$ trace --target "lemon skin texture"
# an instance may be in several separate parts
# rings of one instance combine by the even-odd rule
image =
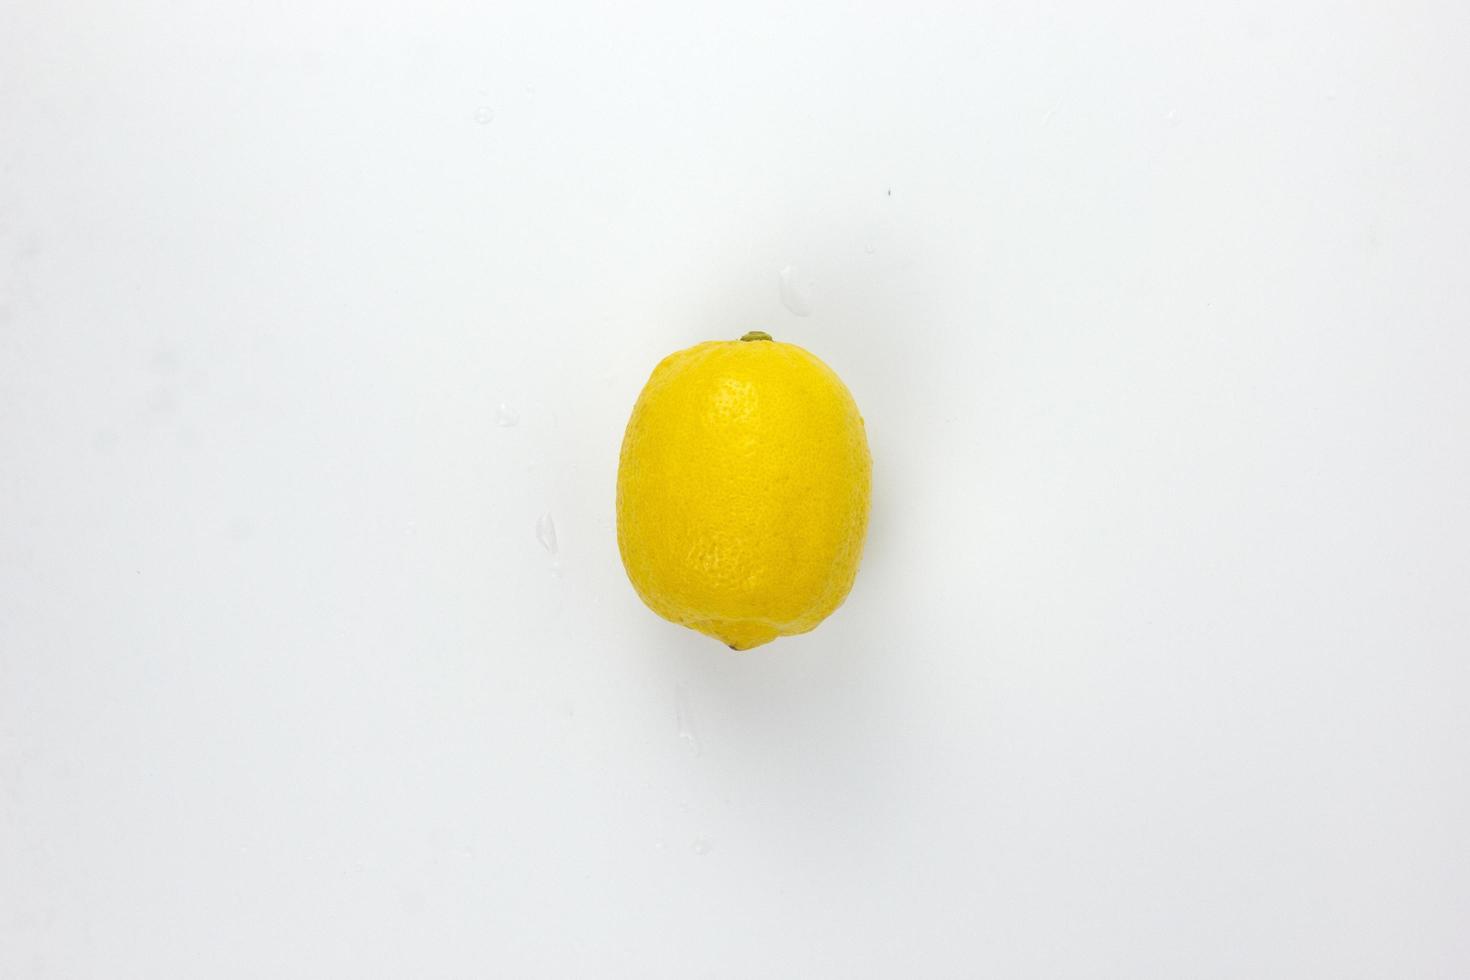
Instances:
[[[802,348],[753,331],[740,341],[709,341],[671,355],[658,364],[635,404],[622,444],[616,502],[618,544],[627,574],[638,595],[659,616],[717,638],[738,651],[813,629],[845,600],[858,570],[869,512],[871,464],[863,420],[847,387],[827,365]]]

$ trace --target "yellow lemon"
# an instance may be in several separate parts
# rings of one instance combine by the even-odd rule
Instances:
[[[849,391],[831,368],[802,348],[753,331],[737,341],[709,341],[666,357],[654,370],[635,405],[623,440],[617,486],[617,534],[624,566],[638,595],[657,615],[717,638],[739,651],[813,629],[844,601],[858,569],[869,509],[871,463],[863,420]]]

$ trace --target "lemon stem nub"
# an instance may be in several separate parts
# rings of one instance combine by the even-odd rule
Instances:
[[[767,333],[763,331],[749,331],[740,338],[741,341],[771,341],[772,337]]]

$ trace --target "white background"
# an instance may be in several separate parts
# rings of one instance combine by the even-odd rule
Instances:
[[[1470,974],[1470,393],[1469,21],[1460,3],[1008,5],[644,5],[7,3],[0,7],[0,977],[613,977],[1462,978]],[[667,352],[756,327],[812,349],[844,376],[868,419],[876,493],[865,563],[849,602],[815,633],[740,655],[649,614],[624,580],[613,534],[614,477],[623,422],[649,370]],[[788,265],[811,315],[794,316],[777,289]],[[556,525],[555,556],[535,533],[544,512]]]

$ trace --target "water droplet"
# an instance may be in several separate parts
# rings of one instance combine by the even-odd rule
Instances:
[[[519,420],[519,414],[509,406],[503,402],[498,405],[495,415],[495,424],[499,427],[513,427],[517,425]]]
[[[1182,116],[1180,110],[1176,108],[1171,108],[1165,113],[1164,118],[1165,124],[1171,128],[1176,128],[1182,123]]]
[[[480,106],[475,110],[474,117],[475,122],[481,125],[485,125],[491,123],[494,118],[494,110],[488,106]]]
[[[110,452],[118,443],[118,433],[110,428],[103,428],[95,431],[92,438],[92,448],[98,452]]]
[[[796,267],[788,265],[780,272],[780,297],[783,304],[789,311],[798,316],[808,316],[812,311],[810,291],[810,283],[803,278]]]
[[[546,512],[538,519],[536,527],[536,534],[539,541],[548,553],[554,556],[558,553],[557,535],[554,521],[550,512]]]
[[[153,390],[148,399],[148,408],[153,412],[160,415],[172,414],[177,411],[177,402],[173,391],[167,387],[159,386]]]
[[[695,839],[691,846],[694,853],[699,856],[704,856],[711,852],[713,848],[713,843],[709,838],[701,836]]]
[[[687,690],[683,685],[677,685],[675,695],[675,711],[677,731],[677,736],[693,756],[701,755],[701,745],[698,738],[694,723]]]

